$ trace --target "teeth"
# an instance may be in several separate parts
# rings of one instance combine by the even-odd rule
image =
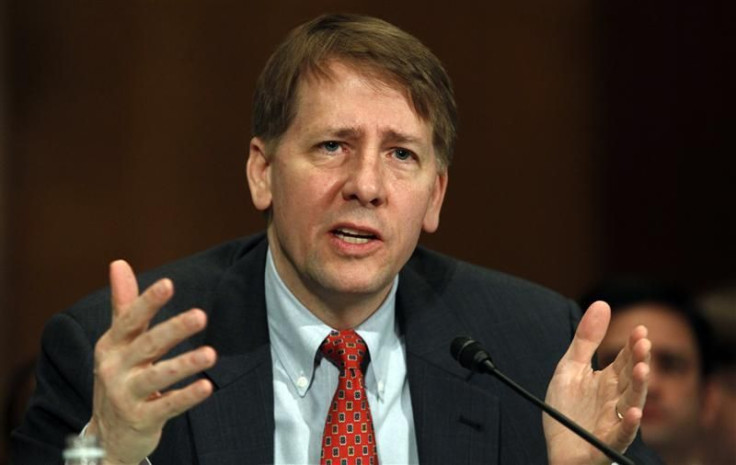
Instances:
[[[354,230],[349,228],[341,228],[337,229],[338,233],[350,235],[355,236],[359,236],[366,237],[370,234],[366,234],[358,230]]]
[[[375,238],[375,236],[371,234],[366,234],[359,231],[354,230],[350,229],[339,229],[335,231],[335,235],[339,236],[343,241],[353,244],[364,244]]]
[[[355,244],[364,244],[369,242],[369,238],[356,237],[341,235],[340,235],[342,239],[343,240],[348,243]]]

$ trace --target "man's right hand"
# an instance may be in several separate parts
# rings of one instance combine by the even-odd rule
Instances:
[[[155,450],[159,442],[164,424],[171,418],[180,414],[206,399],[214,391],[210,380],[201,379],[180,389],[165,391],[171,385],[214,365],[217,356],[213,348],[204,346],[171,359],[158,361],[174,346],[206,327],[206,315],[202,310],[192,309],[149,329],[149,323],[158,310],[173,297],[173,283],[168,279],[159,280],[139,295],[137,282],[130,264],[120,260],[110,264],[110,280],[112,295],[112,325],[95,346],[95,361],[93,411],[86,433],[98,435],[106,451],[106,464],[126,464],[137,465]]]

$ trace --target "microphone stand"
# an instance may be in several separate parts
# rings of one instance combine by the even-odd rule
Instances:
[[[481,347],[479,343],[468,337],[458,337],[452,342],[451,351],[454,357],[465,367],[477,372],[484,372],[494,376],[523,397],[531,402],[583,439],[595,447],[620,465],[635,465],[633,461],[613,449],[566,416],[529,392],[496,368],[495,364],[491,360],[490,355]]]

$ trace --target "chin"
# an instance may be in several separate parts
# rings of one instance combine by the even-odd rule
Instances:
[[[390,281],[385,284],[377,284],[373,282],[342,282],[330,287],[331,291],[344,295],[365,296],[370,296],[381,292],[387,289],[390,285]]]
[[[642,438],[645,443],[653,447],[660,447],[668,445],[672,442],[672,433],[666,429],[658,428],[652,428],[651,426],[647,428],[642,427]]]
[[[328,292],[357,297],[362,296],[370,296],[387,291],[392,282],[392,277],[385,278],[373,276],[373,277],[366,276],[365,273],[355,272],[355,276],[350,271],[338,272],[328,276],[324,276],[319,280],[323,286]]]

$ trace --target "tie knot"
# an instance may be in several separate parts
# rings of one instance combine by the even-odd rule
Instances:
[[[367,346],[361,337],[357,335],[353,329],[338,331],[331,331],[323,343],[320,349],[322,354],[338,366],[341,371],[347,368],[359,368],[367,352]]]

